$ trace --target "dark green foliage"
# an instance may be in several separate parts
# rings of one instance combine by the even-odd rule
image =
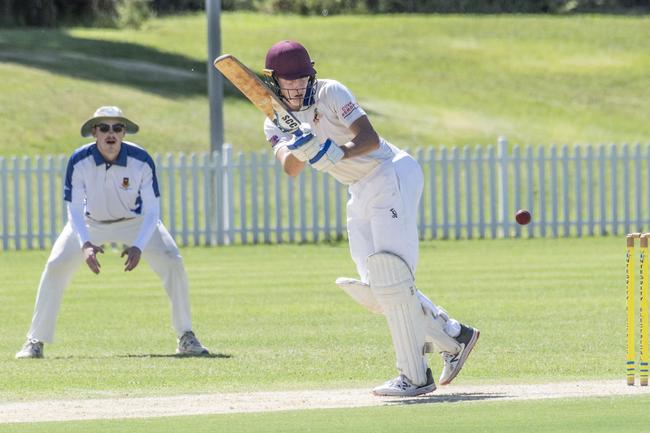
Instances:
[[[359,13],[544,13],[558,14],[575,12],[618,13],[650,13],[650,0],[523,0],[514,2],[510,0],[221,0],[222,10],[231,11],[249,10],[270,13],[289,13],[303,15],[323,15]],[[52,27],[63,25],[123,26],[138,27],[152,14],[165,14],[205,10],[205,0],[0,0],[0,26],[25,26]]]
[[[650,8],[650,0],[524,0],[514,2],[510,0],[271,0],[267,1],[255,0],[222,0],[222,6],[223,10],[252,10],[273,13],[294,13],[303,15],[349,13],[561,13],[587,11],[592,12],[647,12]]]

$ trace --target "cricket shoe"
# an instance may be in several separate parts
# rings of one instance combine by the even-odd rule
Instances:
[[[43,349],[44,343],[37,340],[29,338],[25,343],[20,351],[16,353],[15,357],[16,359],[39,358],[43,358]]]
[[[372,391],[374,395],[381,396],[411,397],[429,393],[435,390],[436,386],[430,369],[428,368],[426,373],[427,381],[424,385],[419,386],[415,385],[405,376],[401,374],[397,377],[386,382],[382,385],[375,387]]]
[[[192,331],[187,331],[179,338],[177,346],[176,353],[180,355],[209,355],[209,350],[201,344]]]
[[[462,368],[468,356],[478,340],[480,333],[478,329],[466,326],[461,324],[461,331],[458,337],[455,338],[461,348],[459,352],[455,354],[452,354],[448,352],[440,352],[444,362],[443,369],[439,381],[440,385],[447,385],[456,377]]]

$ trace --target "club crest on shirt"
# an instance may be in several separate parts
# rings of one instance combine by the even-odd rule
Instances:
[[[314,124],[318,124],[320,120],[320,114],[317,107],[316,107],[314,111],[313,122]]]
[[[124,177],[121,184],[122,188],[127,189],[128,189],[129,185],[129,179],[128,177]]]

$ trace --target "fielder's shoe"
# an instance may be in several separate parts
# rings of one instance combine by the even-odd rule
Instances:
[[[478,339],[480,334],[479,330],[461,324],[461,331],[458,337],[455,338],[460,345],[461,349],[457,354],[452,354],[448,352],[440,352],[444,362],[444,366],[439,381],[440,385],[447,385],[456,377],[462,368],[468,356],[472,350]]]
[[[178,343],[176,351],[177,354],[186,355],[208,355],[209,353],[208,349],[201,344],[192,331],[187,331],[178,339]]]
[[[15,357],[16,359],[37,358],[43,358],[43,342],[29,338],[25,343],[20,351],[16,353]]]
[[[372,391],[376,396],[386,396],[409,397],[416,396],[434,391],[436,388],[431,371],[428,367],[426,374],[427,376],[427,382],[423,385],[419,386],[415,385],[405,376],[401,374],[397,377],[384,383],[384,384],[374,388]]]

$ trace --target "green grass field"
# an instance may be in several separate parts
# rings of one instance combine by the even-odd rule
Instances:
[[[166,418],[139,420],[94,421],[4,425],[2,431],[8,433],[66,433],[91,431],[98,433],[122,431],[132,433],[222,432],[243,433],[287,433],[373,432],[386,433],[401,432],[428,433],[432,431],[452,431],[462,433],[621,433],[636,433],[646,431],[650,417],[646,414],[650,398],[646,396],[641,398],[631,397],[582,399],[573,401],[559,400],[528,402],[491,402],[463,404],[420,405],[416,404],[377,408],[298,411],[268,413]]]
[[[48,251],[3,252],[0,256],[0,402],[232,392],[370,388],[395,375],[393,350],[384,319],[363,310],[334,285],[335,277],[355,274],[345,243],[312,245],[267,245],[183,249],[190,280],[195,332],[214,354],[206,359],[173,357],[175,345],[166,296],[157,279],[145,264],[125,275],[117,250],[102,255],[102,275],[96,276],[82,267],[65,294],[57,329],[57,343],[45,347],[46,360],[14,360],[30,322],[37,285]],[[227,13],[222,16],[223,48],[259,71],[267,47],[284,37],[301,40],[309,47],[320,76],[340,79],[355,93],[381,134],[399,146],[494,144],[500,134],[515,142],[531,144],[646,141],[649,135],[650,87],[647,17],[599,16],[551,17],[519,16],[363,16],[305,17]],[[480,342],[455,384],[547,383],[585,379],[620,379],[623,387],[625,341],[624,252],[622,238],[439,241],[422,243],[417,285],[458,319],[482,329]],[[66,154],[86,141],[77,135],[80,124],[99,105],[118,104],[143,127],[136,141],[157,153],[208,150],[205,16],[201,14],[154,19],[142,31],[77,28],[53,30],[0,30],[0,156]],[[0,425],[0,432],[215,432],[444,431],[463,432],[640,432],[648,428],[648,396],[542,401],[489,401],[210,416]],[[226,140],[240,150],[263,149],[260,113],[228,87],[225,102]],[[442,363],[434,356],[430,362],[436,378]]]
[[[225,12],[222,17],[222,51],[236,54],[254,69],[260,71],[266,50],[275,41],[286,38],[300,39],[309,47],[320,76],[340,79],[355,93],[381,134],[401,147],[438,145],[493,144],[501,134],[514,142],[537,144],[564,143],[646,142],[650,129],[645,113],[650,112],[650,54],[646,48],[650,35],[648,17],[598,16],[550,17],[526,16],[340,16],[318,17],[276,16]],[[0,131],[3,137],[0,155],[67,153],[85,141],[78,134],[79,127],[98,105],[118,104],[143,127],[136,140],[156,153],[208,150],[208,108],[206,96],[206,20],[204,14],[154,19],[141,31],[76,28],[53,30],[0,30]],[[241,151],[265,147],[261,129],[262,117],[253,107],[230,89],[225,102],[225,139]]]
[[[97,276],[82,268],[65,295],[57,330],[57,344],[47,345],[44,360],[17,361],[12,358],[22,343],[32,312],[35,290],[47,253],[43,251],[6,252],[0,258],[2,335],[0,350],[0,401],[70,398],[169,395],[191,393],[305,389],[370,388],[394,374],[394,355],[383,318],[364,311],[332,283],[338,275],[355,275],[345,244],[187,248],[183,252],[190,277],[194,321],[197,334],[215,355],[209,358],[176,358],[166,298],[154,274],[144,265],[129,275],[121,272],[121,260],[115,251],[102,256],[103,273]],[[480,328],[483,336],[455,384],[541,383],[585,379],[623,379],[624,347],[623,242],[616,238],[424,242],[417,281],[420,288],[456,317]],[[350,431],[391,431],[396,411],[443,425],[461,417],[465,431],[634,431],[625,419],[642,414],[641,405],[650,402],[647,396],[558,402],[487,402],[305,412],[201,417],[191,420],[154,420],[117,422],[126,431],[207,431],[208,426],[233,425],[232,431],[255,431],[255,425],[270,426],[263,431],[336,431],[323,423],[332,416],[350,420]],[[30,431],[54,431],[61,426],[97,431],[114,424],[103,421],[36,425]],[[567,404],[576,408],[561,423],[566,429],[555,429],[560,421],[554,414]],[[441,363],[435,356],[430,363],[437,377]],[[598,420],[609,419],[609,425],[627,429],[605,429]],[[408,431],[426,431],[415,422]],[[477,423],[484,423],[485,430],[476,430]],[[530,430],[515,428],[529,424]],[[294,429],[282,429],[288,422]]]

